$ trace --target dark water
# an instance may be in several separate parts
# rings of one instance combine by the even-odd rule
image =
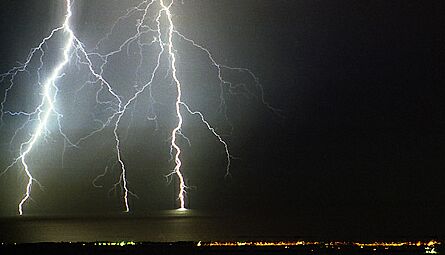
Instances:
[[[145,254],[306,254],[317,255],[330,254],[382,254],[389,255],[397,254],[404,255],[427,254],[424,247],[400,247],[387,250],[381,248],[374,250],[370,247],[362,249],[356,246],[328,247],[321,245],[285,247],[197,247],[198,241],[263,241],[313,240],[317,238],[327,240],[359,240],[363,236],[370,237],[368,230],[349,224],[340,229],[339,225],[346,221],[340,221],[325,225],[326,221],[316,220],[305,222],[308,217],[299,217],[293,214],[253,212],[247,214],[214,212],[206,213],[194,210],[181,211],[175,210],[157,212],[144,215],[120,215],[61,217],[45,217],[29,216],[4,218],[0,219],[0,254]],[[118,246],[98,246],[93,243],[98,241],[116,242],[125,241],[135,241],[137,245]],[[355,239],[346,239],[342,233],[347,233]],[[384,233],[391,232],[386,228],[382,228]],[[436,251],[442,252],[441,247],[437,247]]]
[[[211,215],[192,210],[183,211],[171,210],[158,212],[145,216],[123,215],[73,217],[34,217],[30,216],[7,218],[0,219],[0,239],[4,242],[30,243],[39,242],[83,242],[106,241],[123,241],[160,242],[193,241],[233,240],[274,238],[279,239],[292,239],[294,232],[282,231],[283,223],[271,222],[246,215],[224,214],[212,213]]]
[[[286,214],[280,211],[270,212],[254,211],[247,213],[238,213],[204,212],[193,210],[182,211],[174,210],[154,212],[144,215],[119,214],[114,215],[63,217],[45,217],[29,216],[0,218],[0,242],[13,243],[60,242],[84,242],[107,241],[113,242],[122,241],[149,242],[204,241],[240,241],[244,240],[257,241],[308,240],[345,240],[349,241],[384,240],[399,241],[404,238],[411,240],[426,240],[430,238],[437,239],[437,236],[425,236],[426,230],[418,236],[406,235],[411,226],[398,224],[377,226],[373,224],[364,224],[363,222],[335,217],[328,219],[311,215],[305,215],[290,213]]]

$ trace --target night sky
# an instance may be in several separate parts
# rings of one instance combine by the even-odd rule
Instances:
[[[221,210],[263,216],[284,214],[306,226],[322,226],[329,233],[353,231],[364,228],[367,232],[410,236],[445,235],[445,116],[443,63],[445,39],[443,14],[439,1],[329,1],[307,0],[288,1],[228,0],[183,0],[173,5],[174,21],[179,31],[208,48],[219,63],[231,66],[248,68],[257,75],[264,89],[265,100],[280,111],[275,114],[257,99],[236,95],[227,95],[228,123],[219,109],[216,73],[202,52],[178,39],[178,72],[184,83],[184,96],[190,105],[202,110],[219,132],[223,134],[235,159],[232,163],[232,178],[225,178],[225,158],[223,148],[196,117],[187,115],[183,131],[191,140],[191,148],[182,140],[184,172],[193,189],[189,191],[190,208],[212,211]],[[42,192],[34,185],[33,200],[26,205],[25,212],[34,215],[108,213],[123,211],[121,197],[108,192],[118,177],[120,168],[116,167],[98,182],[104,188],[93,188],[92,180],[115,162],[111,127],[85,141],[79,149],[68,148],[62,161],[63,142],[53,126],[53,134],[38,146],[30,161],[37,178],[45,188]],[[121,133],[124,138],[123,156],[127,163],[130,189],[140,197],[129,200],[134,212],[143,214],[153,210],[173,209],[175,187],[163,178],[174,166],[169,160],[168,135],[175,120],[171,105],[172,91],[166,89],[170,81],[162,80],[157,92],[161,102],[155,110],[161,116],[159,129],[147,117],[148,105],[141,99],[134,111],[133,121],[127,113]],[[3,0],[0,4],[0,72],[4,72],[26,57],[29,50],[63,20],[64,8],[63,1],[21,0]],[[74,3],[73,31],[91,50],[111,27],[112,22],[138,1],[79,0]],[[81,86],[86,79],[70,64],[62,83],[62,92],[58,102],[64,114],[64,130],[75,140],[93,129],[91,113],[106,114],[94,108],[94,90],[85,89],[73,98],[73,91]],[[22,172],[16,167],[0,178],[0,216],[15,215],[17,203],[21,199],[26,181]],[[148,75],[143,72],[134,79],[135,60],[123,54],[112,61],[104,74],[126,99],[135,80],[147,80]],[[35,72],[18,79],[18,87],[8,100],[7,109],[31,109],[39,95],[35,85]],[[1,128],[0,168],[5,168],[17,154],[17,140],[10,148],[9,139],[21,122],[9,117]],[[232,72],[223,72],[232,82],[254,87],[248,76]],[[48,45],[48,71],[57,59],[52,49],[60,49],[61,36]],[[145,68],[152,70],[155,51],[148,50]],[[117,29],[116,42],[129,33],[124,25]],[[0,86],[2,99],[6,84]],[[113,48],[113,41],[105,47]]]

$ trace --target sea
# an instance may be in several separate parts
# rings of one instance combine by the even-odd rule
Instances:
[[[379,242],[398,243],[419,241],[401,236],[399,240],[393,236],[387,240],[382,239],[362,240],[366,236],[352,235],[347,239],[342,235],[335,236],[323,235],[323,224],[314,224],[314,231],[309,231],[312,224],[308,223],[304,224],[300,221],[293,219],[292,215],[285,215],[281,217],[250,214],[222,213],[211,213],[194,210],[167,210],[148,213],[144,215],[122,214],[70,216],[23,216],[0,218],[0,254],[145,254],[182,254],[186,253],[203,254],[386,254],[441,254],[440,244],[433,247],[410,245],[388,247],[380,246],[376,247],[370,246],[361,247],[353,243],[361,241],[368,243]],[[310,245],[277,245],[262,246],[254,245],[263,243],[276,244],[281,243],[303,242]],[[326,228],[326,233],[335,233],[335,229],[332,224]],[[429,237],[424,237],[420,241],[427,243]],[[341,242],[341,245],[332,245],[336,242]],[[343,232],[338,228],[338,234]],[[221,246],[217,244],[230,244]]]

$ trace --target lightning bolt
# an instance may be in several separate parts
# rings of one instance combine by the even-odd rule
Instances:
[[[30,198],[33,182],[38,182],[33,176],[27,161],[27,156],[33,149],[36,143],[46,129],[51,113],[59,114],[55,110],[54,104],[56,99],[57,89],[55,85],[56,80],[62,75],[61,73],[64,67],[69,62],[69,53],[73,46],[73,34],[69,27],[69,21],[72,14],[70,1],[67,1],[67,12],[63,26],[60,27],[53,30],[48,37],[44,38],[38,46],[32,50],[25,64],[20,68],[14,69],[8,73],[16,72],[12,75],[11,82],[11,86],[6,90],[4,99],[2,102],[2,115],[3,113],[3,107],[7,97],[7,92],[13,87],[13,80],[18,71],[25,70],[34,54],[38,50],[43,52],[42,48],[45,43],[52,38],[55,33],[63,29],[68,35],[63,49],[63,58],[53,70],[51,74],[43,84],[43,93],[41,101],[34,112],[28,114],[26,113],[16,113],[30,116],[33,115],[37,115],[38,123],[29,140],[20,145],[20,156],[16,158],[12,164],[8,166],[4,172],[19,162],[23,165],[28,181],[26,187],[26,191],[18,206],[19,215],[23,215],[23,207],[26,201]]]
[[[186,187],[183,174],[181,172],[181,167],[182,163],[180,158],[181,150],[177,142],[177,137],[181,130],[183,122],[183,117],[181,114],[180,108],[182,101],[182,95],[181,84],[177,77],[176,62],[176,57],[174,51],[172,37],[173,39],[174,24],[173,26],[172,15],[170,11],[170,8],[174,1],[171,1],[169,5],[166,5],[163,0],[161,0],[160,3],[162,7],[166,14],[168,22],[168,35],[167,39],[168,53],[170,57],[171,61],[172,76],[174,81],[176,85],[177,95],[175,103],[175,107],[176,113],[178,120],[176,127],[172,130],[171,137],[171,145],[176,151],[174,158],[176,164],[174,168],[174,172],[177,176],[179,181],[179,191],[178,198],[180,202],[180,209],[185,209],[185,191]]]
[[[187,187],[185,183],[185,177],[182,172],[181,147],[178,142],[179,138],[184,138],[190,145],[190,141],[182,132],[184,118],[182,110],[192,115],[198,116],[200,120],[204,125],[218,140],[223,145],[226,158],[226,178],[231,175],[230,171],[232,155],[230,153],[228,144],[205,117],[202,112],[192,108],[183,100],[182,95],[183,86],[178,76],[177,65],[177,51],[174,44],[174,37],[185,41],[204,53],[208,58],[212,66],[216,68],[219,81],[220,93],[220,110],[224,113],[226,120],[229,120],[226,109],[224,93],[226,89],[232,94],[237,94],[232,91],[239,91],[238,86],[224,79],[223,74],[223,69],[230,71],[245,73],[253,79],[256,90],[252,90],[243,85],[244,92],[240,93],[247,97],[255,97],[272,112],[278,113],[278,110],[272,107],[265,99],[263,88],[258,79],[253,72],[246,68],[231,67],[226,65],[219,64],[209,50],[205,47],[188,38],[175,29],[171,8],[174,4],[174,0],[168,2],[165,0],[153,0],[149,1],[145,0],[138,5],[128,10],[124,16],[119,17],[112,27],[110,32],[99,43],[99,44],[108,39],[119,22],[124,20],[137,12],[142,12],[142,17],[138,21],[136,33],[130,37],[122,44],[116,52],[120,52],[125,46],[134,41],[138,42],[140,56],[142,60],[140,37],[145,33],[152,32],[156,33],[153,40],[147,45],[158,44],[159,50],[155,66],[150,75],[149,81],[143,85],[137,88],[136,93],[123,106],[117,114],[118,115],[114,130],[115,138],[117,142],[118,160],[122,170],[121,179],[125,184],[125,175],[126,171],[124,162],[120,156],[121,152],[118,148],[120,144],[118,130],[122,116],[128,111],[130,104],[134,103],[145,90],[149,90],[149,101],[156,102],[152,92],[152,86],[160,68],[162,55],[167,54],[169,63],[167,72],[164,77],[165,79],[170,73],[172,80],[172,85],[174,85],[176,94],[174,103],[175,115],[177,119],[175,126],[171,131],[170,148],[170,152],[174,161],[175,165],[172,171],[165,176],[168,178],[174,176],[178,179],[179,184],[178,191],[179,209],[185,210],[186,193]],[[160,8],[155,17],[156,28],[144,24],[149,20],[148,15],[149,9],[158,2]],[[147,118],[156,122],[158,128],[158,116],[152,115]],[[129,210],[128,203],[128,193],[125,193],[124,198],[126,204],[127,212]],[[141,65],[136,69],[141,70]]]
[[[117,159],[121,168],[121,172],[119,181],[115,185],[121,184],[124,191],[123,197],[125,208],[125,212],[130,212],[129,199],[129,194],[138,197],[128,189],[127,172],[125,164],[122,158],[121,146],[121,142],[118,130],[121,122],[122,118],[130,106],[147,87],[151,87],[151,85],[155,76],[156,72],[160,65],[160,60],[163,50],[159,54],[157,64],[153,72],[152,73],[150,81],[145,84],[135,92],[131,98],[124,104],[119,106],[119,111],[114,114],[112,118],[117,117],[113,130],[114,137],[116,142],[115,147],[117,154]],[[132,10],[128,11],[126,15],[119,18],[114,24],[112,30],[118,21],[127,17],[134,11],[141,10],[141,6],[146,3],[148,5],[142,9],[144,13],[141,20],[137,26],[136,33],[119,46],[117,50],[111,52],[106,55],[99,55],[106,60],[109,57],[122,51],[125,46],[134,41],[138,39],[142,34],[146,33],[146,31],[142,31],[142,26],[145,19],[148,11],[150,7],[154,2],[154,0],[150,1],[144,1],[139,5]],[[108,33],[105,38],[99,41],[98,45],[111,35]],[[97,177],[103,176],[103,174]]]
[[[27,120],[15,133],[11,140],[11,144],[18,132],[26,127],[29,122],[36,120],[37,125],[32,132],[29,139],[21,143],[19,149],[19,156],[12,161],[0,175],[4,174],[11,168],[19,163],[23,166],[24,171],[28,179],[25,193],[18,205],[18,213],[23,216],[23,208],[25,204],[31,197],[32,186],[36,182],[41,188],[41,185],[33,175],[28,161],[28,157],[35,147],[42,135],[49,133],[48,126],[52,115],[57,115],[58,132],[63,136],[65,143],[77,148],[80,142],[72,142],[62,130],[61,124],[62,114],[57,111],[56,106],[56,101],[58,90],[56,83],[64,75],[63,71],[72,56],[71,52],[75,51],[75,56],[80,64],[86,64],[92,74],[101,84],[106,86],[107,90],[118,102],[118,108],[121,108],[122,103],[119,97],[113,90],[108,82],[102,77],[102,73],[97,73],[94,69],[90,56],[85,49],[82,42],[75,36],[71,26],[70,21],[72,14],[72,0],[66,0],[66,14],[62,25],[52,30],[49,35],[40,42],[37,47],[31,49],[25,62],[21,66],[14,67],[7,72],[0,75],[0,83],[9,78],[9,85],[5,90],[3,99],[0,105],[0,120],[3,124],[3,118],[6,113],[12,116],[26,116]],[[39,84],[42,89],[42,94],[41,101],[32,112],[16,112],[4,110],[8,95],[15,85],[14,81],[18,74],[26,71],[37,52],[41,53],[39,60],[40,64],[37,70]],[[43,84],[40,83],[40,72],[44,64],[43,59],[45,52],[43,46],[59,32],[63,32],[66,36],[64,41],[62,57]],[[81,60],[82,55],[85,60]]]
[[[171,133],[171,146],[175,151],[174,157],[175,165],[174,170],[170,175],[175,174],[179,181],[179,190],[178,199],[180,202],[180,210],[185,210],[185,197],[187,186],[185,185],[184,176],[181,171],[182,162],[181,161],[181,149],[177,142],[178,136],[183,136],[181,131],[184,118],[181,113],[181,107],[185,109],[189,114],[198,116],[201,121],[205,126],[219,141],[223,145],[226,156],[226,177],[231,176],[230,170],[231,164],[231,160],[233,157],[230,153],[228,145],[222,137],[206,119],[203,113],[197,110],[192,110],[190,106],[182,100],[182,85],[177,75],[175,48],[174,49],[173,36],[175,35],[184,40],[205,53],[213,66],[217,69],[217,73],[220,84],[220,108],[224,113],[226,120],[228,119],[225,103],[224,90],[224,85],[232,89],[234,85],[223,78],[222,69],[224,68],[229,70],[248,73],[254,80],[256,86],[259,91],[259,96],[246,88],[247,93],[260,99],[263,104],[270,110],[276,113],[279,111],[273,107],[265,100],[263,87],[261,85],[258,78],[248,68],[237,68],[219,64],[208,49],[183,35],[175,29],[170,8],[173,4],[173,0],[169,4],[165,4],[165,0],[159,0],[162,8],[166,15],[168,28],[167,39],[165,43],[168,48],[168,52],[170,59],[170,67],[172,71],[172,76],[176,87],[177,97],[176,95],[175,107],[177,119],[177,124]],[[185,137],[188,142],[188,138]]]
[[[29,155],[35,148],[39,140],[49,132],[48,127],[52,115],[56,116],[58,130],[64,139],[64,150],[62,154],[62,159],[67,147],[79,148],[82,142],[111,126],[113,131],[114,150],[116,154],[115,163],[112,167],[107,166],[104,171],[95,178],[92,183],[94,187],[103,187],[95,182],[105,176],[114,165],[119,165],[121,171],[118,180],[111,190],[121,187],[125,213],[130,211],[129,196],[138,197],[129,189],[128,176],[128,171],[123,157],[121,131],[124,117],[143,95],[149,95],[147,99],[150,103],[147,119],[155,122],[158,129],[159,125],[154,105],[158,102],[152,90],[161,69],[164,60],[168,61],[168,69],[164,75],[164,79],[171,78],[171,84],[174,89],[174,108],[175,122],[170,134],[169,141],[170,153],[174,162],[174,168],[165,176],[178,178],[179,185],[178,190],[179,209],[185,209],[186,194],[187,188],[182,168],[183,150],[179,142],[181,138],[190,144],[190,140],[182,133],[184,118],[184,114],[198,117],[202,124],[222,144],[226,158],[226,177],[230,176],[231,161],[233,157],[229,150],[229,145],[206,118],[204,113],[194,108],[183,99],[183,91],[184,87],[177,70],[178,60],[178,51],[175,47],[176,40],[181,40],[193,46],[207,57],[211,65],[216,71],[219,82],[219,108],[226,120],[230,122],[227,114],[225,93],[256,98],[271,111],[278,112],[265,100],[264,91],[258,79],[250,69],[227,66],[219,63],[207,48],[182,34],[175,27],[172,11],[174,0],[144,0],[116,20],[107,34],[97,43],[92,51],[87,51],[82,43],[75,35],[71,27],[70,20],[72,14],[71,5],[74,0],[65,0],[66,6],[66,13],[63,24],[56,28],[35,47],[31,49],[24,63],[0,75],[0,83],[6,81],[10,83],[5,90],[3,99],[0,103],[0,121],[2,125],[4,115],[15,116],[24,116],[26,122],[15,131],[10,143],[18,137],[18,133],[27,127],[30,122],[37,121],[37,125],[33,130],[28,139],[20,144],[19,156],[2,172],[0,176],[17,164],[21,164],[28,179],[25,193],[18,206],[19,214],[23,215],[23,207],[31,197],[31,189],[34,183],[41,185],[32,174],[29,164]],[[56,84],[65,75],[63,71],[72,58],[76,58],[76,64],[85,65],[92,78],[79,88],[77,92],[89,85],[100,84],[96,92],[96,103],[104,107],[109,115],[104,119],[94,119],[100,126],[74,142],[63,132],[61,122],[63,115],[57,111],[56,101],[59,90]],[[131,45],[137,45],[139,62],[135,72],[135,77],[143,72],[149,74],[146,82],[135,81],[135,85],[130,90],[130,95],[125,99],[115,91],[109,82],[103,77],[104,71],[109,63],[110,58],[126,50],[128,57]],[[22,72],[26,72],[31,61],[40,51],[40,65],[37,70],[38,81],[42,90],[41,101],[32,112],[5,110],[8,94],[13,89],[16,76]],[[45,53],[44,48],[47,42],[53,38],[55,34],[60,32],[64,33],[63,55],[43,84],[40,83],[40,71],[44,65],[43,57]],[[104,53],[101,49],[103,45],[112,40],[112,35],[119,24],[136,14],[141,15],[136,23],[135,31],[116,47]],[[255,89],[251,89],[246,85],[234,84],[223,77],[223,71],[246,73],[253,81]],[[149,72],[143,65],[143,47],[152,46],[158,48],[154,66]],[[153,39],[146,42],[143,37],[151,35]],[[109,100],[103,99],[103,94],[111,96]],[[131,111],[131,119],[135,115]]]

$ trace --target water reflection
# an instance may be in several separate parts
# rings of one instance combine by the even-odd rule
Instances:
[[[53,218],[26,217],[12,218],[6,221],[0,222],[3,231],[0,232],[0,239],[9,242],[85,242],[108,241],[118,242],[122,240],[127,240],[161,242],[205,240],[223,240],[231,235],[236,229],[238,223],[232,221],[233,218],[229,216],[210,216],[202,212],[193,210],[166,210],[164,211],[152,212],[146,216],[136,215],[120,215],[94,216],[70,218]]]

